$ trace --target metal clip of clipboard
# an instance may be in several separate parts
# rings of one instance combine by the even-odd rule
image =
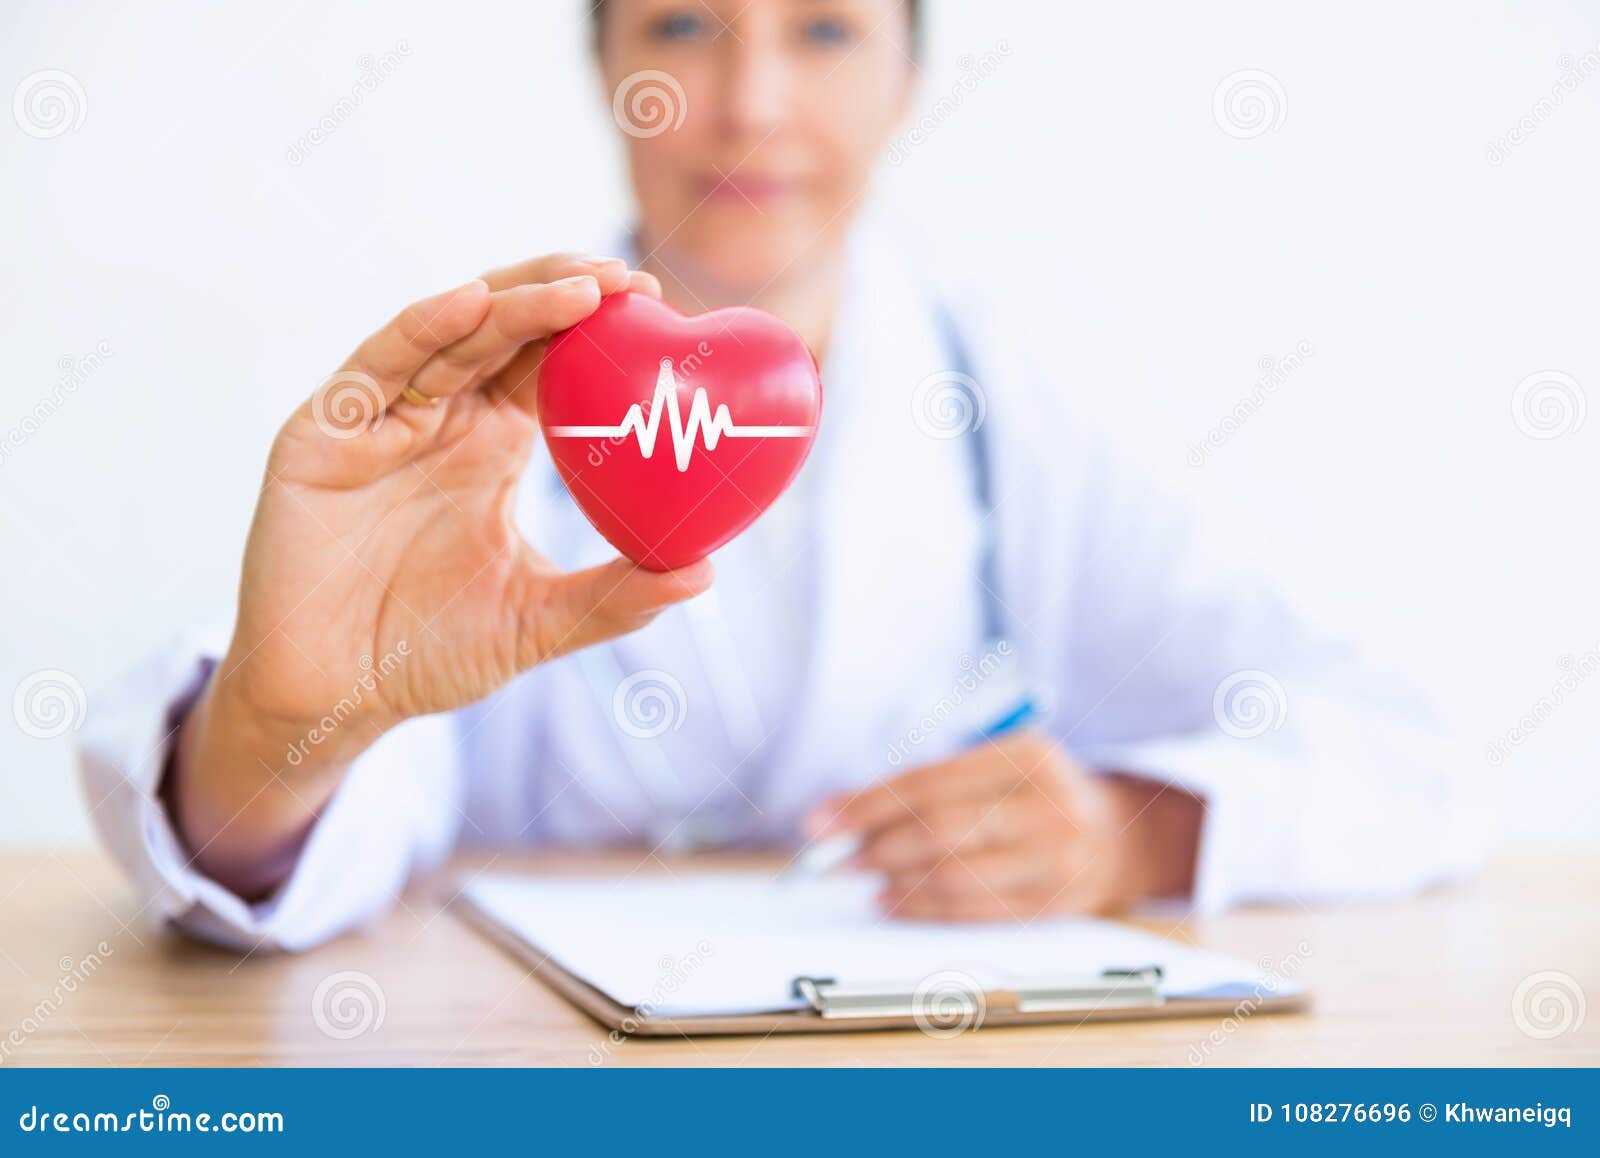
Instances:
[[[1135,969],[1109,969],[1091,977],[1036,982],[1012,989],[988,991],[963,983],[957,973],[934,974],[913,987],[891,983],[845,985],[833,978],[801,976],[794,979],[792,991],[824,1019],[873,1018],[913,1018],[927,1015],[936,1008],[943,1015],[975,1014],[1003,1009],[1020,1014],[1160,1006],[1166,1001],[1160,989],[1162,970],[1158,965]]]

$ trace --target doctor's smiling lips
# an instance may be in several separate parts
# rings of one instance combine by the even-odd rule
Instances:
[[[634,214],[621,242],[517,260],[405,306],[338,365],[312,372],[275,439],[245,544],[232,637],[145,663],[82,730],[93,815],[156,919],[241,949],[304,948],[374,916],[461,835],[498,844],[732,844],[794,850],[846,834],[894,917],[975,922],[1117,909],[1149,897],[1190,897],[1200,906],[1364,889],[1411,890],[1461,865],[1405,810],[1319,809],[1311,854],[1298,801],[1447,801],[1454,788],[1425,723],[1364,692],[1278,586],[1213,548],[1215,509],[1203,518],[1138,474],[1074,396],[1089,387],[1035,369],[1028,345],[1054,336],[983,330],[859,221],[873,175],[915,105],[924,13],[916,0],[601,0],[590,7],[593,59],[625,153]],[[706,560],[656,574],[617,558],[576,510],[541,443],[534,398],[548,341],[624,291],[661,299],[683,314],[754,305],[795,329],[820,362],[830,403],[816,453],[762,519]],[[1053,714],[976,742],[961,726],[964,658],[988,653],[1009,638]],[[1244,741],[1217,727],[1212,698],[1231,673],[1267,671],[1294,702],[1281,727]],[[987,418],[959,439],[925,438],[910,413],[917,385],[943,376],[981,383]],[[330,390],[362,390],[358,427],[328,433]],[[919,767],[888,767],[884,754],[912,729]],[[153,766],[142,740],[177,732]],[[739,504],[735,489],[713,483],[705,503]],[[608,455],[639,453],[632,438],[606,443]],[[741,454],[753,441],[728,438],[714,453]],[[404,657],[367,682],[373,657]],[[648,127],[627,119],[665,101]],[[1359,866],[1325,853],[1361,847]]]
[[[787,197],[798,196],[802,191],[802,184],[798,180],[778,177],[761,177],[745,174],[705,177],[701,182],[707,197],[716,200],[739,202],[758,210],[779,202]]]

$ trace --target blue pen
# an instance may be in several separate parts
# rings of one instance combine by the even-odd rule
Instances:
[[[846,863],[860,848],[860,838],[854,833],[843,833],[820,841],[805,849],[781,874],[786,879],[810,878],[823,875]],[[985,741],[992,742],[1023,728],[1037,716],[1037,707],[1032,699],[1025,696],[1007,712],[973,734],[972,747]]]
[[[1032,698],[1024,697],[1013,709],[976,734],[976,740],[995,740],[1023,728],[1039,714]]]

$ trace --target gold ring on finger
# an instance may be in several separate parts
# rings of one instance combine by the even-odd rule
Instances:
[[[418,406],[431,407],[443,401],[443,397],[425,394],[409,384],[403,388],[401,396],[406,401]]]

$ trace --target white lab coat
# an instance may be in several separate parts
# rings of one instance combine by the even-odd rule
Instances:
[[[965,309],[951,312],[967,365],[958,367],[936,296],[875,240],[852,245],[850,282],[824,370],[825,402],[817,446],[796,484],[753,529],[719,553],[716,590],[628,638],[544,665],[477,706],[403,724],[357,760],[315,826],[291,878],[268,900],[251,906],[194,870],[156,793],[175,714],[225,640],[186,638],[99,697],[81,739],[89,805],[104,839],[138,884],[149,915],[242,948],[309,946],[384,910],[416,869],[440,859],[456,840],[496,844],[795,844],[798,818],[825,794],[952,753],[970,741],[972,686],[997,652],[985,616],[997,617],[1014,660],[1006,668],[1048,711],[1042,724],[1087,766],[1170,780],[1207,801],[1194,903],[1205,909],[1249,899],[1280,900],[1402,892],[1473,867],[1484,850],[1483,804],[1458,776],[1429,711],[1387,676],[1373,670],[1256,566],[1259,553],[1219,538],[1219,519],[1160,491],[1078,403],[1087,387],[1052,367],[1051,333],[1014,333]],[[519,520],[529,540],[567,566],[591,565],[614,554],[579,514],[540,455],[520,490]],[[927,409],[941,375],[960,367],[977,381],[992,512],[981,508],[978,462],[967,439],[929,436],[960,416]]]

